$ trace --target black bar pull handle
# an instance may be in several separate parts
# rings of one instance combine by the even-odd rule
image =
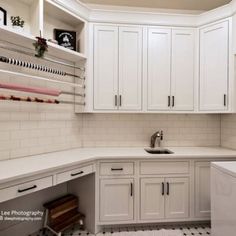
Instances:
[[[228,105],[227,104],[227,98],[225,93],[224,95],[224,106]]]
[[[71,175],[72,177],[83,174],[85,172],[83,171],[79,171],[81,172],[73,173]]]
[[[162,182],[162,195],[164,195],[164,182]]]
[[[176,106],[175,105],[175,96],[172,96],[172,107]]]
[[[123,168],[111,168],[111,171],[123,171]]]
[[[119,106],[122,106],[122,95],[120,95],[119,98]]]
[[[168,96],[168,107],[170,107],[171,103],[171,98],[172,97]]]
[[[130,184],[131,189],[130,192],[130,196],[133,197],[133,183]]]
[[[169,189],[170,191],[169,186],[169,182],[167,182],[167,195],[169,195]]]
[[[115,106],[119,105],[118,104],[118,99],[116,94],[115,96]]]
[[[18,192],[20,193],[24,192],[37,188],[37,185],[34,185],[34,186],[27,188],[23,189],[19,189]]]

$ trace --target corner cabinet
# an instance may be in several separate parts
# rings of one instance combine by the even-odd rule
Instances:
[[[109,26],[95,25],[94,28],[94,110],[109,110],[113,111],[117,110],[130,111],[141,111],[142,107],[142,66],[143,62],[142,58],[143,52],[143,31],[141,27],[127,27]]]
[[[195,36],[193,29],[177,29],[155,28],[148,28],[148,59],[147,63],[148,71],[147,79],[148,89],[148,102],[147,106],[150,111],[161,110],[168,111],[166,110],[181,111],[190,111],[194,110],[194,72],[195,52],[194,54]]]
[[[200,95],[200,110],[205,111],[223,111],[228,109],[228,88],[229,72],[228,68],[229,60],[229,21],[226,21],[219,23],[205,27],[200,30]]]

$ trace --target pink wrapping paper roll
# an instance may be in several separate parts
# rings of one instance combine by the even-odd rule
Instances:
[[[61,93],[61,91],[53,89],[44,88],[34,87],[24,86],[16,84],[2,83],[0,81],[0,88],[5,89],[13,90],[18,91],[33,93],[41,94],[46,95],[52,96],[56,96],[58,97]]]

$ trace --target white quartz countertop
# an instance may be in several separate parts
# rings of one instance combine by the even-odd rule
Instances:
[[[236,151],[234,150],[217,147],[169,147],[167,148],[175,153],[173,154],[164,155],[162,154],[150,154],[145,151],[144,148],[81,148],[39,155],[25,157],[17,159],[8,160],[0,161],[0,184],[15,180],[22,178],[57,170],[57,169],[64,168],[98,160],[127,159],[144,159],[149,160],[164,159],[168,160],[173,159],[215,158],[236,158]]]
[[[212,165],[214,167],[221,171],[234,177],[236,177],[236,161],[230,161],[226,162],[213,162]]]

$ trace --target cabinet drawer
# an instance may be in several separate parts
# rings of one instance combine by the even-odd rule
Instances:
[[[52,176],[49,176],[47,177],[35,180],[28,182],[23,183],[13,186],[6,188],[0,190],[0,202],[2,202],[15,198],[31,193],[47,188],[53,186],[53,180]]]
[[[94,172],[94,170],[93,165],[89,165],[87,166],[86,166],[74,169],[64,172],[57,174],[56,177],[57,184],[58,184],[69,181],[70,180],[74,179],[90,174]]]
[[[165,162],[159,161],[161,162],[141,162],[140,165],[140,174],[143,175],[147,175],[164,174],[185,174],[189,173],[189,163],[187,162]]]
[[[100,166],[100,175],[104,176],[115,175],[133,175],[134,173],[134,163],[120,163],[116,162],[118,163],[101,163]]]

